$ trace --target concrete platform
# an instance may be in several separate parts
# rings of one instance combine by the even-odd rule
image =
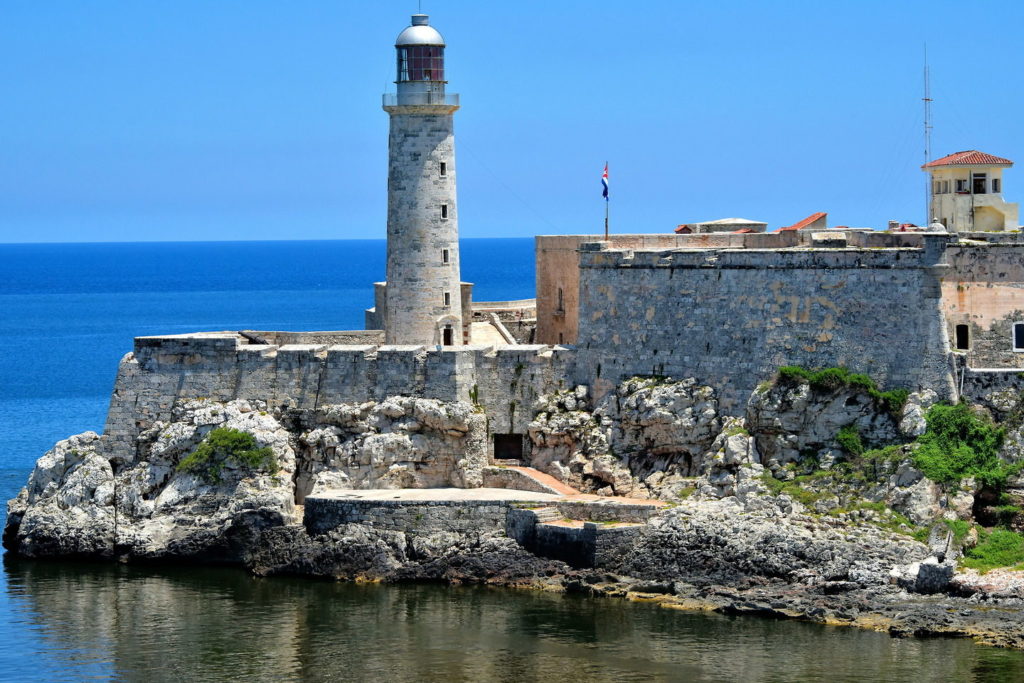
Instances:
[[[341,490],[315,494],[315,498],[328,500],[373,501],[426,502],[436,501],[527,502],[552,502],[564,500],[565,496],[523,490],[492,488],[431,488],[429,489],[387,489]]]

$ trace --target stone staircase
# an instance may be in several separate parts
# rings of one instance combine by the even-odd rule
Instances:
[[[530,467],[522,466],[518,460],[496,460],[494,466],[484,468],[484,487],[515,489],[567,496],[580,495],[579,491],[559,481],[552,476]]]
[[[531,510],[534,516],[535,523],[540,524],[550,522],[560,521],[564,519],[563,514],[555,507],[545,507],[543,508],[535,508]]]

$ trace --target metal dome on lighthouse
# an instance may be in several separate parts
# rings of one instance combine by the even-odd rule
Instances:
[[[378,285],[377,304],[366,320],[371,329],[384,329],[386,344],[455,346],[465,343],[467,331],[463,323],[463,284],[460,277],[453,114],[459,107],[457,95],[445,93],[444,39],[423,14],[416,14],[395,41],[397,93],[384,95],[383,108],[390,116],[389,141],[386,283]]]

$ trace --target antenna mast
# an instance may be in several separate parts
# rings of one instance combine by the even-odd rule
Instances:
[[[924,53],[924,95],[923,99],[924,107],[924,164],[931,162],[931,132],[932,128],[931,117],[931,104],[933,100],[930,95],[930,75],[927,52],[927,44],[925,44]],[[930,225],[932,219],[930,202],[932,189],[931,175],[928,173],[926,181],[925,204],[925,226]]]

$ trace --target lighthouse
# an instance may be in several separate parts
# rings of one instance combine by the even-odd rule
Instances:
[[[440,33],[429,25],[428,15],[416,14],[396,40],[396,93],[384,95],[383,108],[390,117],[389,146],[386,284],[377,296],[376,321],[384,328],[386,344],[421,345],[458,345],[464,341],[459,253],[453,113],[459,108],[458,95],[447,93],[444,57],[445,43]]]

